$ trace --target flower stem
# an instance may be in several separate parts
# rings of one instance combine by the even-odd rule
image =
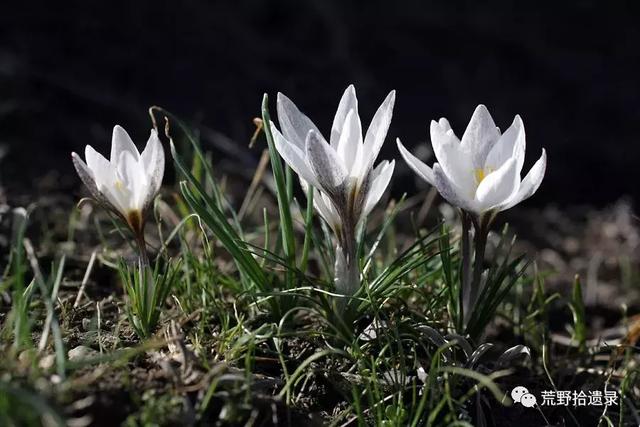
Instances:
[[[135,238],[138,246],[140,263],[142,268],[150,268],[150,263],[147,251],[146,244],[144,236],[144,226],[142,226],[139,232],[134,233],[136,234]]]
[[[340,242],[336,250],[336,261],[335,280],[336,290],[341,293],[347,296],[353,296],[358,289],[360,284],[360,274],[357,256],[357,248],[355,232],[355,228],[350,227],[346,227],[342,231]]]
[[[470,303],[471,294],[472,262],[471,235],[471,225],[472,221],[470,215],[464,211],[461,212],[462,218],[462,252],[461,256],[462,270],[461,286],[460,295],[461,300],[459,304],[459,315],[457,321],[459,330],[461,330],[464,323],[466,323],[466,316],[468,316],[471,308]]]
[[[137,245],[139,250],[140,284],[139,295],[137,295],[137,299],[143,302],[138,314],[145,330],[145,334],[149,332],[150,324],[150,319],[156,308],[154,304],[155,284],[145,241],[144,234],[144,223],[142,223],[136,233],[135,231]]]
[[[471,283],[471,303],[473,307],[477,301],[481,286],[482,275],[484,264],[484,260],[486,245],[488,234],[488,229],[481,220],[479,225],[476,226],[474,238],[475,252],[474,256],[473,275]]]
[[[487,241],[490,225],[495,216],[490,212],[484,214],[479,217],[471,217],[470,214],[466,214],[471,220],[474,226],[474,250],[473,269],[471,279],[462,286],[466,285],[466,289],[463,289],[463,310],[464,314],[463,318],[465,327],[468,325],[474,308],[477,304],[479,296],[482,290],[482,275],[484,268],[484,260]],[[471,265],[471,257],[470,242],[467,243],[466,254],[464,251],[464,241],[463,243],[463,257],[468,260],[463,262],[463,275],[465,266]],[[464,228],[464,220],[463,222],[463,230]]]

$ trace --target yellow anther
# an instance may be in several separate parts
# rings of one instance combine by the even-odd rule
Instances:
[[[476,181],[478,185],[490,174],[495,171],[495,169],[491,167],[486,167],[488,168],[477,168],[476,167],[474,176],[475,174]]]

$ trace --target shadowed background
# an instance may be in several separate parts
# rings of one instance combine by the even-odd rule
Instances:
[[[251,119],[258,116],[262,94],[283,91],[314,120],[323,132],[328,133],[339,97],[349,82],[356,85],[364,127],[380,103],[391,88],[398,90],[394,118],[381,158],[400,158],[393,140],[399,136],[410,147],[428,141],[428,121],[446,116],[460,137],[476,104],[486,103],[501,130],[510,125],[516,112],[523,116],[527,135],[527,171],[546,146],[549,159],[546,178],[537,196],[529,204],[607,204],[626,194],[637,200],[640,114],[638,5],[609,1],[604,8],[592,0],[573,3],[501,2],[490,8],[471,1],[446,3],[370,1],[362,3],[320,0],[269,2],[255,0],[228,2],[65,2],[43,8],[26,2],[6,6],[0,17],[0,145],[5,154],[0,163],[0,181],[9,194],[38,191],[41,180],[65,189],[80,189],[68,155],[90,144],[107,154],[113,124],[122,124],[140,145],[147,139],[150,123],[146,111],[149,105],[159,104],[190,122],[216,131],[203,134],[206,147],[250,169],[261,150],[245,148],[254,130]],[[415,181],[402,161],[392,185],[394,192],[409,191]]]

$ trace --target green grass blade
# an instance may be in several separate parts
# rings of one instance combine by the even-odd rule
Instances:
[[[272,170],[276,186],[277,199],[280,218],[280,225],[285,256],[292,267],[296,264],[294,232],[291,211],[292,189],[292,180],[290,174],[288,180],[285,174],[280,157],[275,147],[272,134],[270,117],[268,109],[268,97],[266,93],[263,98],[262,107],[262,114],[264,129],[267,141]],[[287,288],[294,286],[292,277],[287,274]]]

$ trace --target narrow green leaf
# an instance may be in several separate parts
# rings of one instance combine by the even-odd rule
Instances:
[[[268,97],[266,93],[263,98],[262,107],[262,114],[263,124],[268,146],[271,165],[275,182],[280,219],[282,237],[284,244],[283,248],[287,259],[292,267],[296,264],[295,250],[295,243],[293,225],[291,211],[292,187],[292,180],[290,174],[288,181],[283,169],[281,160],[274,143],[271,128],[271,123],[268,108]],[[295,286],[292,282],[293,278],[287,274],[287,284],[289,288]]]

